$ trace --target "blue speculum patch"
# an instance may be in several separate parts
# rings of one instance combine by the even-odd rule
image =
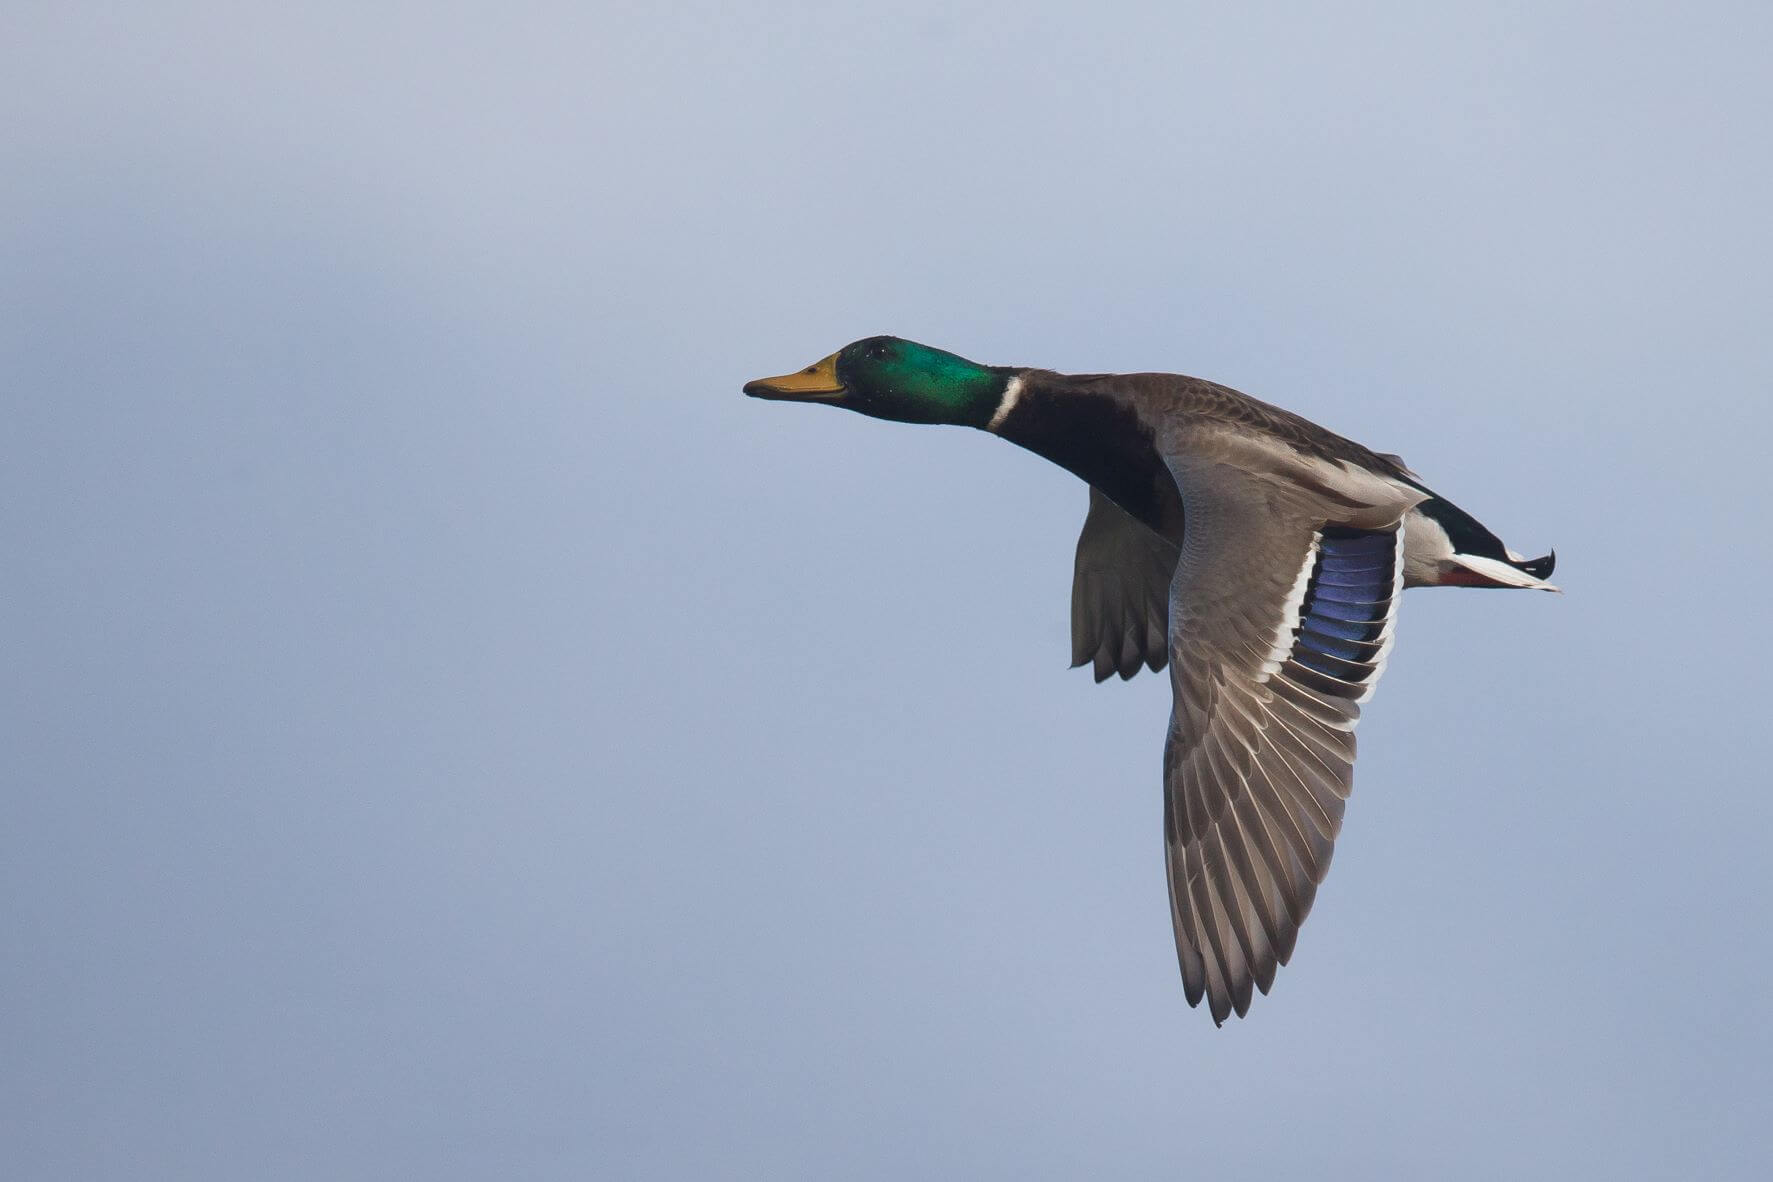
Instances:
[[[1395,585],[1397,546],[1395,533],[1333,529],[1324,531],[1314,569],[1301,610],[1301,616],[1290,657],[1295,662],[1322,675],[1357,686],[1372,678],[1381,635]]]

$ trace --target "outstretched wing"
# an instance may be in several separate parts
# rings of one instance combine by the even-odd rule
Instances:
[[[1128,680],[1146,663],[1154,671],[1162,669],[1169,656],[1167,633],[1169,593],[1178,558],[1178,548],[1134,518],[1092,486],[1089,511],[1077,546],[1071,606],[1073,668],[1092,662],[1097,683],[1116,673]]]
[[[1408,503],[1357,507],[1220,466],[1210,479],[1183,489],[1190,511],[1189,532],[1170,595],[1170,658],[1174,703],[1165,755],[1165,826],[1171,910],[1186,996],[1192,1006],[1206,998],[1216,1023],[1247,1012],[1255,988],[1267,993],[1278,965],[1286,963],[1328,867],[1352,782],[1355,723],[1382,670],[1391,642],[1402,571],[1401,513]]]

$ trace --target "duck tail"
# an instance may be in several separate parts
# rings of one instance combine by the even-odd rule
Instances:
[[[1440,572],[1439,585],[1456,586],[1533,589],[1556,592],[1561,589],[1545,580],[1555,566],[1555,550],[1546,555],[1532,560],[1518,559],[1511,554],[1501,559],[1482,555],[1454,552]]]
[[[1430,495],[1416,507],[1416,512],[1434,523],[1445,538],[1436,556],[1437,574],[1427,581],[1434,585],[1475,587],[1536,589],[1557,592],[1558,588],[1546,581],[1556,565],[1555,550],[1539,558],[1528,559],[1507,548],[1497,536],[1460,508],[1421,485],[1415,486]]]

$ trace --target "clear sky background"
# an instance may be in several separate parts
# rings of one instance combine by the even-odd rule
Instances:
[[[1772,12],[1765,4],[868,4],[114,6],[13,3],[0,16],[0,778],[0,1158],[21,1179],[1764,1177],[1773,1091],[1767,598]],[[1158,786],[1168,680],[1102,685],[1066,668],[1069,573],[1086,492],[1061,470],[985,436],[744,400],[739,385],[887,331],[993,363],[1199,373],[1280,403],[1410,463],[1525,553],[1556,545],[1564,596],[1412,591],[1389,672],[1363,723],[1356,791],[1330,879],[1274,994],[1222,1030],[1184,1004],[1165,903]]]

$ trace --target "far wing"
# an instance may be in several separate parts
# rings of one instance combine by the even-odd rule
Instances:
[[[1095,680],[1099,683],[1115,672],[1129,680],[1144,663],[1157,672],[1168,661],[1168,596],[1178,557],[1177,547],[1132,517],[1092,486],[1089,512],[1077,545],[1071,607],[1073,667],[1093,662]]]

